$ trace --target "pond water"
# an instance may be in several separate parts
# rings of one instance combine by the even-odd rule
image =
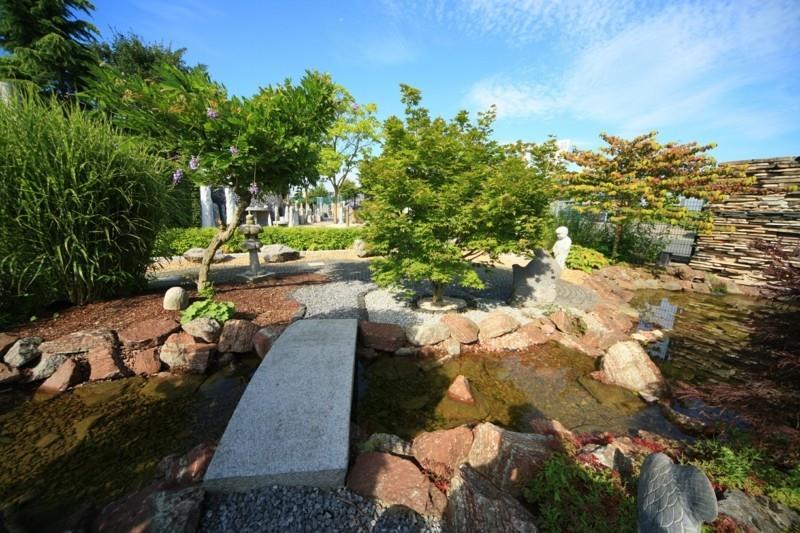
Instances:
[[[554,418],[575,432],[608,431],[622,433],[642,429],[675,438],[688,438],[664,418],[657,407],[649,406],[628,390],[600,384],[587,376],[595,367],[595,360],[550,343],[525,352],[501,355],[466,355],[447,362],[438,368],[426,369],[411,360],[395,357],[380,357],[359,368],[359,384],[356,420],[365,430],[388,432],[410,438],[420,432],[452,427],[468,422],[490,421],[521,431],[530,431],[530,419],[540,417]],[[640,329],[665,329],[665,338],[647,349],[668,380],[678,379],[694,384],[710,380],[726,381],[741,380],[765,370],[763,344],[758,341],[759,325],[768,324],[784,329],[797,327],[797,308],[769,301],[735,296],[702,295],[659,291],[642,291],[632,303],[641,313]],[[470,380],[477,397],[476,406],[466,406],[448,399],[446,392],[454,377],[462,373]],[[681,410],[690,414],[699,414],[703,406],[693,405]]]
[[[51,399],[36,398],[32,390],[0,393],[0,456],[4,460],[0,472],[0,498],[3,513],[32,531],[40,530],[55,518],[67,516],[88,503],[98,507],[152,481],[158,460],[169,454],[181,454],[200,442],[219,439],[248,381],[261,359],[250,357],[207,376],[188,375],[145,378],[137,377],[105,382],[89,383]]]

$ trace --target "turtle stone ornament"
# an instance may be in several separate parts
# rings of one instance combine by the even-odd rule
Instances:
[[[639,533],[700,533],[702,522],[713,522],[716,518],[718,510],[717,501],[712,485],[704,473],[695,466],[675,465],[670,458],[662,453],[656,453],[648,456],[643,463],[638,484],[637,503],[637,524]]]

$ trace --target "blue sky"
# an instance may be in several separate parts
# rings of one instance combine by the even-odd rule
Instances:
[[[451,116],[461,108],[475,112],[496,104],[498,113],[494,136],[500,141],[543,141],[550,133],[583,149],[598,146],[598,132],[630,136],[656,129],[662,140],[717,142],[714,154],[719,161],[787,155],[800,156],[800,3],[796,0],[683,1],[668,2],[591,0],[337,1],[95,0],[94,21],[106,38],[113,29],[188,49],[187,60],[207,64],[213,77],[235,94],[249,96],[260,87],[291,77],[297,80],[307,68],[325,71],[351,91],[360,102],[376,102],[381,117],[401,113],[399,83],[408,83],[423,90],[424,104],[436,114]]]

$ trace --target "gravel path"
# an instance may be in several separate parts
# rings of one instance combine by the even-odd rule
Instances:
[[[359,298],[376,287],[374,284],[355,280],[353,281],[338,281],[316,285],[309,285],[301,287],[292,294],[293,298],[306,306],[305,318],[327,319],[340,318],[347,318],[366,319],[363,306],[359,305]]]
[[[201,520],[200,530],[204,532],[315,532],[443,532],[441,521],[436,519],[423,517],[413,512],[399,507],[387,508],[376,501],[359,496],[344,488],[328,490],[314,488],[273,486],[244,493],[212,494],[207,496],[204,515]]]

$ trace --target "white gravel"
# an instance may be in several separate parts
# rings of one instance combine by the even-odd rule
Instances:
[[[441,520],[422,516],[400,507],[387,508],[378,501],[362,497],[344,488],[328,490],[314,488],[273,486],[244,493],[212,494],[206,497],[204,514],[201,520],[200,531],[205,532],[332,532],[443,532]]]
[[[363,318],[359,308],[359,297],[376,287],[374,284],[362,281],[354,280],[350,281],[337,281],[323,284],[302,286],[292,294],[295,299],[306,306],[305,318]]]

